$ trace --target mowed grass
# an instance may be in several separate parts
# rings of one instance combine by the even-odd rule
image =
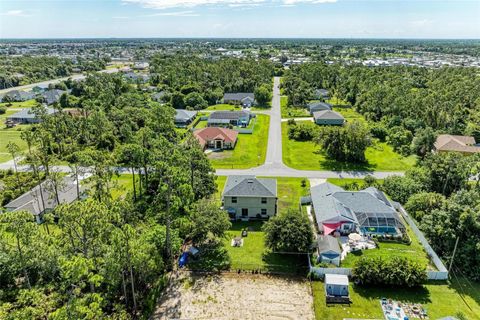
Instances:
[[[242,107],[228,104],[216,104],[218,105],[213,105],[208,107],[205,109],[204,110],[214,111],[217,110],[222,110],[237,111],[242,109]]]
[[[237,144],[233,150],[226,150],[219,152],[214,152],[209,155],[212,165],[216,168],[224,168],[228,169],[239,168],[249,168],[259,166],[265,162],[270,117],[266,115],[257,115],[255,126],[252,134],[239,134]]]
[[[38,103],[35,99],[31,99],[23,102],[4,102],[0,103],[0,107],[4,107],[17,109],[22,108],[20,109],[26,108],[30,108],[38,104]],[[13,110],[11,111],[17,112],[20,110]]]
[[[112,182],[113,187],[110,191],[110,193],[112,197],[112,199],[118,199],[126,196],[128,192],[132,192],[133,194],[133,181],[132,174],[121,174],[113,177],[111,182]],[[138,175],[135,175],[136,182],[138,188]],[[137,189],[137,194],[139,191],[137,187]]]
[[[334,305],[326,306],[325,301],[324,282],[316,281],[312,283],[312,288],[314,299],[314,303],[315,315],[317,320],[341,320],[346,318],[369,319],[384,319],[380,304],[380,298],[386,298],[408,303],[420,303],[425,308],[430,319],[438,319],[443,317],[452,316],[460,312],[469,320],[473,320],[480,319],[480,283],[469,283],[462,278],[457,281],[455,280],[450,284],[443,282],[430,283],[418,288],[391,288],[387,287],[375,288],[367,288],[351,285],[349,289],[350,297],[353,302],[351,306]]]
[[[233,222],[230,230],[226,232],[226,236],[224,239],[224,244],[230,257],[231,263],[230,269],[235,270],[239,269],[244,270],[266,269],[270,271],[291,272],[295,271],[298,267],[303,266],[305,262],[303,258],[297,255],[289,255],[273,253],[266,250],[265,243],[265,234],[262,229],[264,222],[258,221],[242,222]],[[248,229],[248,236],[244,238],[243,247],[231,247],[231,240],[236,237],[241,236],[241,232],[246,228]]]
[[[403,171],[409,169],[415,164],[416,160],[415,156],[404,157],[395,152],[392,147],[385,143],[379,142],[374,142],[373,146],[367,148],[366,155],[367,163],[355,163],[341,162],[327,158],[325,154],[319,150],[321,148],[311,141],[301,142],[288,139],[287,132],[289,123],[283,122],[282,127],[283,160],[286,165],[295,169],[308,170],[329,170],[340,171],[344,170],[381,171]]]
[[[365,183],[364,179],[346,178],[328,178],[327,181],[333,184],[341,187],[345,189],[346,186],[357,185],[360,189],[365,188],[367,187]],[[376,179],[376,183],[382,184],[384,180],[382,179]]]
[[[430,270],[436,270],[434,266],[430,264],[428,256],[418,239],[411,229],[406,221],[402,219],[402,221],[406,227],[408,235],[411,240],[411,244],[379,242],[379,248],[359,251],[355,253],[349,253],[343,261],[341,261],[341,267],[352,268],[359,259],[363,257],[372,258],[381,258],[387,260],[396,257],[403,257],[415,261]]]

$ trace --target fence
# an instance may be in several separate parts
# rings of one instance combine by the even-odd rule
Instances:
[[[350,268],[330,268],[314,267],[310,267],[310,271],[311,273],[316,275],[317,276],[322,277],[326,274],[337,274],[351,276],[352,274],[352,269]]]
[[[254,128],[256,124],[256,118],[254,118],[250,121],[254,121],[252,127],[250,128],[234,128],[234,130],[238,132],[240,134],[252,134],[254,130]]]
[[[402,215],[409,225],[412,230],[415,234],[424,248],[427,254],[437,269],[439,271],[427,271],[427,278],[430,280],[448,280],[448,271],[436,253],[431,247],[421,231],[419,230],[414,221],[405,210],[401,204],[394,202],[395,207]]]

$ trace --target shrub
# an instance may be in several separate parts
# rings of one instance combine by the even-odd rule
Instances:
[[[298,122],[297,124],[293,125],[289,125],[288,130],[288,138],[293,140],[300,141],[311,141],[315,136],[318,131],[318,127],[313,123],[308,121],[304,121],[302,122]]]
[[[427,280],[427,276],[425,270],[425,266],[412,260],[402,257],[394,257],[387,260],[380,258],[361,258],[354,266],[352,271],[354,281],[362,285],[384,285],[395,286],[412,287],[419,286]]]
[[[0,107],[0,114],[5,114],[6,112],[6,108],[4,107]]]

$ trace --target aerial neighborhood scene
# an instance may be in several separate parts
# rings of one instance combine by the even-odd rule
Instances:
[[[167,0],[0,0],[0,320],[46,319],[379,320],[480,320],[480,1],[223,0],[219,1]]]

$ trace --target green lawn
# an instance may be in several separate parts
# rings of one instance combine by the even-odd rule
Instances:
[[[360,113],[356,112],[353,108],[335,107],[334,106],[333,110],[341,114],[345,119],[348,122],[358,121],[362,123],[367,124],[366,120]]]
[[[224,241],[224,245],[227,250],[231,260],[231,270],[239,269],[246,270],[263,269],[287,272],[295,270],[298,266],[303,265],[304,261],[297,255],[284,255],[267,252],[264,244],[265,234],[261,230],[263,222],[256,221],[254,222],[234,222],[231,229],[227,232]],[[249,228],[248,236],[244,238],[244,243],[242,247],[231,247],[231,241],[233,238],[241,235],[241,231],[246,228]]]
[[[8,152],[7,148],[8,142],[12,142],[17,144],[22,152],[27,151],[27,143],[21,139],[21,130],[18,130],[23,126],[17,126],[16,128],[4,129],[0,129],[0,163],[8,161],[13,159]]]
[[[402,171],[406,170],[414,165],[416,161],[415,156],[404,157],[396,153],[391,146],[385,143],[375,142],[373,146],[367,148],[366,153],[367,163],[363,164],[340,162],[326,158],[326,157],[312,141],[301,142],[288,139],[287,133],[288,127],[288,123],[284,122],[282,125],[282,134],[283,160],[286,165],[296,169],[311,170],[333,170],[337,171],[346,170],[361,170],[384,171]]]
[[[132,192],[133,195],[133,184],[132,175],[130,174],[121,174],[118,176],[114,176],[112,179],[112,183],[114,187],[112,188],[111,192],[110,192],[113,199],[117,199],[121,197],[124,197],[128,192]],[[137,187],[138,185],[138,176],[136,175],[135,177],[137,182]],[[139,192],[138,188],[137,190],[137,194]]]
[[[208,155],[214,168],[250,168],[263,164],[265,160],[268,136],[268,133],[270,117],[266,115],[257,115],[257,118],[254,129],[253,134],[239,134],[237,144],[233,150],[227,150],[219,152],[214,152]]]
[[[15,108],[15,109],[20,108],[30,108],[36,105],[37,105],[37,101],[35,99],[31,99],[23,102],[6,102],[0,103],[0,107]],[[12,112],[17,112],[20,110],[15,110]]]
[[[235,110],[237,111],[242,109],[242,107],[240,106],[236,106],[228,104],[216,104],[218,105],[213,105],[208,107],[205,109],[203,110],[228,110],[232,111]]]
[[[298,210],[300,201],[300,197],[304,196],[309,194],[309,183],[308,179],[305,179],[306,184],[305,187],[302,187],[302,182],[303,178],[276,177],[277,181],[278,203],[278,212],[282,213],[290,209],[294,209]]]
[[[407,229],[407,233],[412,241],[410,245],[399,243],[392,243],[380,242],[378,249],[363,250],[356,253],[349,253],[341,263],[341,267],[350,268],[354,267],[355,263],[362,257],[380,257],[384,259],[388,259],[395,256],[400,257],[404,257],[417,262],[423,265],[430,270],[435,270],[435,267],[429,264],[429,259],[420,242],[408,225],[407,222],[402,219],[403,222]]]
[[[480,283],[473,283],[473,288],[464,280],[460,279],[459,281],[452,284],[443,283],[430,283],[419,288],[390,288],[386,287],[378,288],[366,288],[350,285],[350,296],[353,302],[350,307],[341,305],[325,306],[324,284],[319,281],[312,282],[312,287],[314,298],[314,303],[315,315],[317,320],[341,320],[345,318],[374,319],[383,319],[383,316],[380,304],[380,299],[384,297],[405,302],[422,304],[427,310],[428,315],[430,319],[437,319],[448,316],[452,316],[459,312],[463,313],[470,320],[480,319]]]

